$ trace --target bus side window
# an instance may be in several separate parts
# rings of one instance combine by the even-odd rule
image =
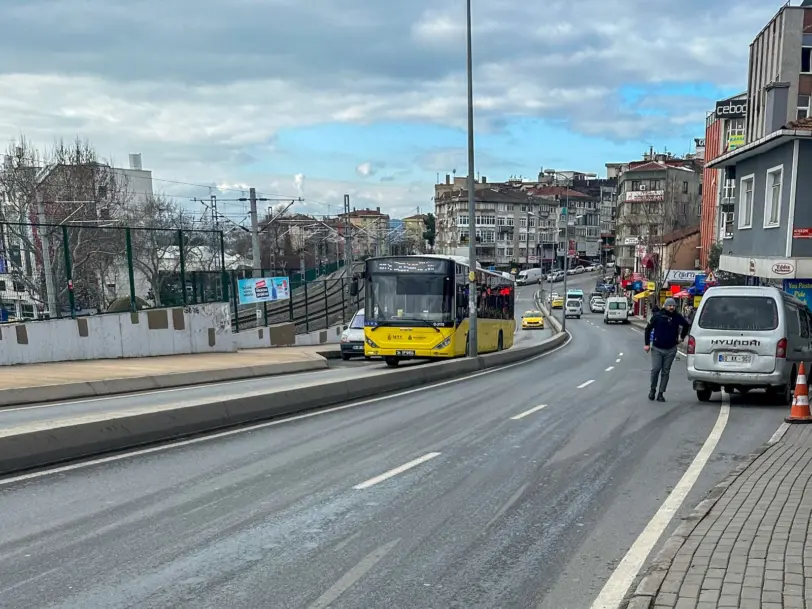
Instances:
[[[456,299],[456,317],[459,322],[468,317],[468,306],[467,285],[463,284],[457,284],[456,288],[457,292]]]

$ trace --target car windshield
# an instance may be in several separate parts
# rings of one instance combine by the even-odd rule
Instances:
[[[452,310],[453,298],[452,283],[444,274],[374,274],[369,282],[370,306],[367,311],[377,323],[401,320],[423,321],[428,323],[447,322],[452,321]]]
[[[363,311],[359,311],[353,318],[350,325],[350,329],[364,329],[364,319],[365,319]]]
[[[578,300],[572,299],[574,300],[568,300],[566,304],[567,308],[579,308],[581,304],[582,303]]]
[[[769,331],[778,328],[778,311],[775,299],[767,296],[711,296],[704,304],[698,322],[699,327],[706,329],[732,331]]]
[[[539,311],[526,311],[523,316],[526,317],[539,317],[541,316],[541,312]]]

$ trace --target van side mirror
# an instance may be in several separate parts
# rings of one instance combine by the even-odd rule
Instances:
[[[358,279],[357,277],[353,277],[350,284],[349,288],[349,292],[351,296],[355,296],[358,295],[359,291]]]

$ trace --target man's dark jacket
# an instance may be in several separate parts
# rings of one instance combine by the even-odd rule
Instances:
[[[672,349],[678,345],[680,338],[684,339],[687,335],[690,329],[691,325],[683,316],[675,311],[672,313],[663,308],[651,317],[645,330],[644,335],[645,345],[650,346],[653,330],[653,346],[659,349]]]

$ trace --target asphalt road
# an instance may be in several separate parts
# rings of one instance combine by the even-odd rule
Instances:
[[[29,405],[0,409],[0,431],[24,425],[104,413],[162,406],[170,407],[179,400],[190,401],[197,399],[208,399],[218,396],[226,397],[259,391],[275,391],[307,385],[343,380],[360,379],[370,374],[390,373],[391,369],[379,360],[367,361],[361,358],[350,362],[330,361],[331,368],[327,370],[260,378],[155,391],[52,403]],[[535,308],[533,301],[537,286],[528,286],[518,289],[516,315],[519,326],[523,310]],[[551,336],[551,330],[518,331],[514,342],[515,346],[529,346]],[[403,366],[420,365],[425,362],[403,362]]]
[[[365,609],[378,608],[586,609],[688,467],[717,421],[721,402],[698,403],[684,376],[684,361],[676,362],[666,404],[646,400],[648,363],[639,332],[625,326],[603,326],[598,315],[569,321],[574,340],[554,354],[504,369],[312,416],[84,466],[19,481],[0,482],[0,607],[95,608]],[[715,451],[676,515],[684,516],[735,463],[768,439],[779,426],[786,409],[742,403],[734,396],[729,420]]]

